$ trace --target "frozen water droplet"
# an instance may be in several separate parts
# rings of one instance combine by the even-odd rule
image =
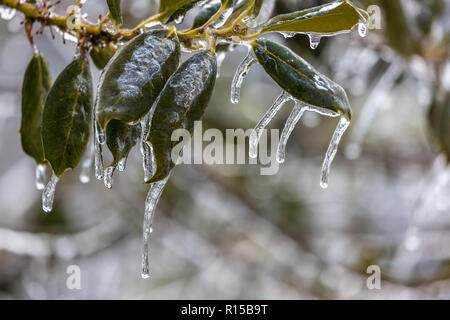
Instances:
[[[367,34],[367,25],[361,18],[359,21],[358,28],[358,32],[361,37],[365,37]]]
[[[126,163],[127,159],[125,156],[124,158],[120,159],[117,165],[118,170],[121,172],[123,172],[124,171],[126,167]]]
[[[281,33],[284,37],[284,38],[288,39],[286,38],[291,38],[295,36],[297,34],[294,32],[281,32]]]
[[[106,188],[111,189],[113,184],[113,177],[116,166],[111,166],[104,169],[103,180],[104,178],[104,184]]]
[[[48,213],[52,211],[54,199],[54,196],[56,188],[56,184],[58,183],[59,179],[55,174],[53,174],[45,188],[42,194],[42,207],[44,211],[44,212]]]
[[[11,8],[4,6],[0,6],[0,17],[5,20],[10,20],[15,16],[16,12],[17,11],[13,8]]]
[[[40,164],[39,163],[36,167],[36,186],[37,190],[44,190],[45,186],[46,174],[46,165]]]
[[[309,34],[310,44],[311,49],[313,49],[313,50],[317,48],[320,42],[321,38],[319,35],[313,34]]]
[[[153,230],[153,222],[155,210],[158,203],[163,190],[169,178],[168,176],[167,178],[163,180],[158,182],[152,183],[148,192],[145,203],[145,210],[143,228],[143,241],[142,264],[142,268],[141,275],[144,279],[150,277],[149,266],[149,243],[150,235]]]
[[[288,140],[293,130],[305,112],[307,110],[303,104],[296,100],[294,108],[289,117],[282,132],[279,145],[278,144],[277,157],[277,161],[280,163],[284,163],[285,159],[286,147]]]
[[[348,120],[343,117],[341,117],[330,142],[322,167],[321,173],[320,184],[323,189],[327,188],[328,186],[330,167],[333,160],[337,152],[338,146],[341,139],[343,135],[348,127],[350,123]]]
[[[231,94],[231,103],[235,104],[239,103],[240,97],[240,90],[244,79],[253,65],[257,63],[257,60],[251,48],[247,55],[237,68],[236,72],[232,81]]]
[[[277,113],[286,102],[292,99],[290,95],[283,91],[256,126],[252,132],[250,136],[249,147],[249,155],[252,159],[257,157],[258,146],[259,140],[261,136],[264,129]]]
[[[94,155],[94,144],[91,143],[89,146],[87,151],[81,163],[81,171],[79,177],[81,183],[85,184],[90,182],[90,173],[93,161]]]

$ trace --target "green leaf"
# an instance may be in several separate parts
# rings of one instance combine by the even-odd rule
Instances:
[[[113,156],[113,160],[111,164],[107,167],[116,165],[122,158],[127,158],[129,153],[133,147],[137,142],[140,135],[140,128],[139,124],[135,125],[129,125],[118,120],[111,120],[107,126],[106,131],[106,139],[107,145]]]
[[[171,156],[171,152],[174,146],[179,143],[176,141],[171,141],[171,137],[173,132],[178,129],[185,129],[192,133],[194,125],[194,121],[199,121],[202,117],[204,112],[208,105],[214,87],[217,71],[217,64],[216,57],[208,51],[203,51],[196,54],[183,63],[176,72],[172,75],[158,99],[156,103],[147,140],[152,145],[156,164],[156,171],[154,175],[147,183],[157,182],[167,177],[174,166]]]
[[[51,88],[46,100],[43,114],[42,129],[42,136],[45,158],[50,164],[54,172],[57,176],[61,176],[64,171],[68,169],[72,169],[76,167],[84,154],[90,136],[91,118],[93,101],[92,96],[92,80],[88,62],[82,58],[77,58],[70,63],[60,74]]]
[[[148,112],[167,81],[179,65],[180,53],[179,41],[176,34],[173,30],[155,30],[142,34],[133,39],[117,52],[107,68],[103,72],[100,80],[96,116],[100,127],[104,130],[110,120],[115,119],[128,123],[137,121]]]
[[[450,162],[450,92],[442,90],[436,90],[433,96],[433,100],[429,110],[428,118],[434,139],[439,147],[441,151],[445,153],[447,157],[447,161]]]
[[[186,11],[193,7],[196,3],[200,1],[201,0],[160,0],[160,4],[158,13],[160,14],[159,21],[160,21],[164,24],[165,24],[171,21],[171,19],[178,10],[184,10],[183,15],[187,12]],[[188,6],[191,5],[190,7]]]
[[[273,18],[261,26],[261,32],[263,33],[276,31],[281,32],[303,33],[310,34],[333,35],[345,32],[349,32],[358,24],[360,19],[366,20],[361,11],[348,1],[336,1],[330,3],[304,10],[286,14],[279,15]]]
[[[122,1],[118,0],[107,0],[107,4],[109,9],[110,15],[115,24],[118,26],[122,25],[123,22],[122,17],[120,3]]]
[[[45,58],[42,54],[34,54],[25,72],[22,89],[22,117],[20,130],[22,147],[25,153],[34,158],[39,165],[45,163],[41,135],[41,126],[44,103],[51,86],[51,77],[47,62]]]
[[[215,1],[201,9],[195,17],[193,22],[192,29],[195,29],[200,27],[204,25],[214,14],[218,12],[221,6],[221,2],[219,1]]]
[[[329,110],[339,113],[350,121],[352,112],[347,96],[343,88],[319,72],[307,62],[288,48],[284,46],[268,40],[261,39],[252,42],[253,51],[258,61],[263,67],[268,75],[277,82],[280,87],[294,98],[308,105]]]
[[[116,51],[116,49],[112,46],[108,44],[109,45],[107,45],[103,47],[98,46],[94,46],[90,52],[90,56],[93,62],[98,69],[101,70],[105,68],[107,64],[114,55]]]

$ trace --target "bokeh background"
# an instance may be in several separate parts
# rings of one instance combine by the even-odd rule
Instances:
[[[308,113],[294,131],[287,148],[287,158],[276,176],[261,176],[259,165],[185,165],[176,168],[158,206],[151,243],[151,279],[143,280],[140,276],[141,239],[144,201],[148,187],[144,185],[138,148],[134,148],[125,173],[117,174],[112,190],[108,190],[92,176],[91,183],[84,185],[79,182],[79,169],[65,174],[57,188],[54,211],[45,215],[41,208],[41,194],[35,189],[33,160],[22,153],[18,131],[20,123],[20,92],[23,73],[32,53],[23,31],[20,13],[8,21],[0,20],[0,204],[0,299],[192,299],[373,299],[450,298],[450,184],[445,149],[450,147],[449,101],[450,81],[450,2],[445,0],[359,1],[361,8],[376,4],[381,10],[381,30],[371,30],[366,38],[360,38],[357,32],[323,40],[317,50],[311,50],[307,36],[300,35],[287,39],[276,35],[271,38],[286,44],[347,90],[355,114],[348,133],[344,137],[332,168],[329,188],[323,191],[319,185],[320,167],[337,120]],[[230,85],[235,69],[246,53],[246,47],[238,47],[226,56],[202,129],[252,128],[281,91],[259,66],[253,68],[243,84],[240,104],[230,103]],[[47,56],[54,79],[71,59],[75,50],[73,42],[63,45],[60,35],[54,41],[47,30],[37,41],[38,48]],[[122,1],[126,26],[133,26],[158,8],[153,0]],[[289,12],[320,4],[327,1],[277,0],[274,14]],[[371,265],[379,265],[382,273],[381,290],[368,290],[366,268]],[[81,290],[68,290],[66,268],[74,264],[81,267]],[[88,1],[82,11],[94,22],[99,13],[107,14],[105,1]],[[282,129],[292,107],[289,103],[269,127]],[[55,10],[61,14],[73,1],[63,1]],[[195,13],[194,9],[183,22],[188,27]],[[100,73],[93,67],[94,79]]]

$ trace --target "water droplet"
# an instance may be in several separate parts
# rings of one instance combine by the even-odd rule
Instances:
[[[293,32],[281,32],[281,33],[284,37],[284,38],[288,39],[286,38],[291,38],[295,36],[297,33]]]
[[[91,143],[88,148],[81,163],[81,171],[79,177],[81,183],[86,184],[90,182],[90,173],[93,161],[94,155],[94,145],[95,144]]]
[[[17,11],[13,8],[11,8],[4,6],[0,6],[0,17],[5,20],[10,20],[15,16],[16,12]]]

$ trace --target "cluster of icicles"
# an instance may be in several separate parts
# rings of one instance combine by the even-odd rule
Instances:
[[[285,151],[288,140],[293,130],[306,111],[311,111],[323,115],[331,117],[340,117],[339,113],[328,110],[306,105],[302,102],[293,97],[288,93],[284,91],[275,101],[255,127],[250,136],[249,147],[249,156],[256,159],[258,152],[258,144],[264,130],[270,122],[281,109],[283,105],[291,100],[295,102],[294,107],[288,119],[282,132],[277,150],[276,160],[282,164],[285,160]],[[322,188],[327,188],[330,169],[331,164],[336,154],[340,140],[348,127],[350,123],[347,119],[341,116],[337,127],[330,142],[322,167],[321,173],[320,184]],[[258,60],[254,55],[252,50],[250,49],[248,54],[238,67],[232,82],[231,97],[231,102],[237,104],[240,99],[240,90],[244,79],[253,65],[257,64]]]
[[[320,184],[322,188],[327,188],[330,169],[331,164],[336,154],[340,140],[351,122],[336,112],[307,105],[283,91],[256,126],[250,136],[249,157],[257,158],[259,140],[264,130],[269,123],[281,109],[286,102],[292,100],[295,104],[282,132],[276,158],[279,163],[284,163],[286,146],[291,133],[306,111],[310,111],[329,117],[341,117],[333,135],[324,159],[321,171]],[[116,165],[105,168],[103,164],[102,147],[106,142],[105,134],[100,128],[96,121],[94,121],[94,139],[81,163],[80,182],[85,183],[90,182],[90,173],[93,162],[95,169],[95,176],[98,180],[102,180],[107,188],[111,188],[113,183],[113,175],[115,170],[124,171],[126,164],[126,158],[121,159]],[[146,278],[150,277],[149,266],[149,245],[150,235],[153,231],[153,220],[156,207],[165,186],[170,176],[161,181],[152,183],[146,197],[143,227],[143,244],[141,277]],[[142,157],[145,181],[151,178],[156,169],[152,146],[145,141],[149,131],[153,111],[152,110],[140,121],[141,133],[139,144]],[[59,178],[54,174],[45,185],[46,171],[46,165],[38,165],[36,169],[36,186],[39,190],[43,190],[42,199],[42,208],[46,213],[52,210],[55,191]],[[240,99],[240,89],[244,79],[251,67],[258,62],[251,49],[248,54],[239,66],[233,79],[231,91],[231,100],[235,105]],[[309,35],[312,49],[316,49],[320,41],[320,35]],[[368,28],[364,22],[359,22],[359,36],[365,36]],[[284,34],[285,38],[293,35]],[[219,59],[223,60],[224,56]]]

